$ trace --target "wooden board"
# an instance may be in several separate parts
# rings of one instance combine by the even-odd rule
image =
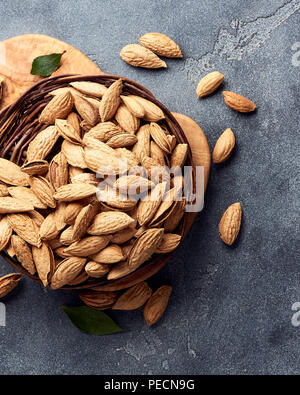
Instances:
[[[29,34],[11,38],[0,43],[0,76],[5,79],[3,90],[3,99],[1,104],[1,108],[15,101],[20,95],[41,78],[30,74],[31,66],[33,59],[38,56],[53,53],[59,53],[67,51],[63,56],[61,67],[52,75],[69,74],[99,74],[103,72],[92,61],[77,49],[68,44],[51,37],[37,34]],[[210,165],[210,150],[205,135],[197,123],[190,118],[182,114],[174,113],[177,120],[181,126],[188,140],[192,150],[194,163],[197,166],[204,166],[204,182],[206,187],[208,180]],[[195,217],[195,213],[190,213],[188,216],[189,225],[191,225]]]
[[[93,62],[80,51],[68,44],[51,37],[37,34],[29,34],[11,38],[0,43],[0,74],[5,80],[3,95],[3,99],[1,103],[1,108],[13,102],[32,85],[42,78],[38,76],[34,76],[30,74],[33,59],[41,55],[45,55],[53,53],[60,53],[67,51],[63,56],[62,66],[52,75],[69,74],[97,74],[103,72]]]

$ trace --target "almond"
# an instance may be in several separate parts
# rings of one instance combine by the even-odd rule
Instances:
[[[164,312],[166,308],[172,291],[172,287],[166,285],[159,288],[151,297],[148,301],[144,308],[144,317],[146,322],[149,327],[154,324],[160,319]]]
[[[80,145],[73,144],[65,140],[62,144],[61,149],[66,158],[67,161],[71,166],[83,169],[87,168],[87,165],[84,158],[84,152],[83,147],[79,146]]]
[[[50,126],[45,129],[39,132],[37,135],[30,143],[27,150],[27,161],[42,160],[46,158],[53,148],[59,137],[59,134],[55,126]]]
[[[56,226],[55,217],[55,212],[52,212],[46,217],[41,225],[39,233],[41,239],[44,240],[50,240],[54,239],[58,236],[59,232]]]
[[[74,112],[73,112],[69,114],[67,118],[67,123],[73,127],[75,135],[80,139],[82,136],[80,122],[80,117]]]
[[[110,266],[92,261],[91,261],[86,264],[85,269],[86,272],[89,276],[94,278],[98,278],[102,277],[110,271]]]
[[[175,148],[172,154],[171,159],[171,168],[175,167],[176,166],[183,167],[184,164],[186,160],[188,151],[188,145],[186,144],[178,144]]]
[[[100,180],[98,179],[97,178],[95,174],[91,173],[82,173],[73,177],[71,181],[73,183],[84,183],[96,186],[98,186]]]
[[[212,93],[223,83],[224,79],[224,75],[217,71],[215,71],[208,74],[201,79],[197,87],[197,96],[198,98],[206,96]]]
[[[137,268],[150,258],[156,250],[162,239],[164,231],[163,229],[149,229],[144,232],[141,236],[135,243],[130,253],[128,260],[128,264],[130,268]]]
[[[55,200],[70,202],[71,201],[82,199],[90,196],[95,195],[97,188],[93,185],[92,185],[84,183],[77,183],[75,184],[70,184],[64,185],[59,188],[58,189],[54,195]]]
[[[74,227],[72,226],[70,226],[64,230],[61,234],[59,239],[61,244],[64,245],[70,245],[76,241],[74,238]]]
[[[35,208],[43,209],[47,208],[47,205],[40,201],[40,199],[36,196],[32,190],[26,187],[9,187],[8,190],[10,195],[18,201],[20,201],[23,205],[26,204]],[[1,199],[0,197],[0,201],[1,203]],[[13,202],[12,205],[13,207]],[[29,210],[24,210],[27,211]]]
[[[55,119],[60,118],[66,118],[71,111],[73,106],[73,98],[70,92],[66,91],[66,92],[59,95],[54,96],[52,100],[48,103],[41,113],[39,118],[39,122],[50,125],[55,123]]]
[[[0,159],[0,181],[4,182],[4,183],[16,186],[28,186],[29,184],[29,176],[21,171],[20,167],[14,163],[5,159],[1,158]]]
[[[111,309],[118,310],[133,310],[137,309],[145,304],[147,300],[151,297],[152,291],[146,282],[140,282],[126,291],[118,298],[116,302]]]
[[[150,129],[149,125],[143,125],[139,130],[136,135],[137,139],[137,141],[132,150],[132,151],[136,156],[139,161],[141,161],[144,156],[149,156],[150,154]]]
[[[21,171],[23,172],[30,176],[41,175],[46,174],[49,168],[49,164],[47,161],[43,160],[34,160],[32,161],[26,162],[23,166],[22,164]]]
[[[113,148],[117,148],[128,147],[133,145],[137,142],[137,138],[135,135],[127,133],[123,133],[125,134],[119,134],[111,138],[107,141],[107,145]]]
[[[30,274],[34,275],[36,271],[31,249],[29,246],[23,239],[16,235],[13,235],[11,239],[11,243],[13,248],[15,252],[15,254],[18,260],[21,264]]]
[[[69,225],[74,223],[76,218],[84,206],[85,205],[81,202],[79,201],[75,201],[68,204],[67,205],[65,209],[64,215],[64,219],[65,223]]]
[[[138,206],[137,215],[137,219],[140,225],[141,226],[142,226],[150,221],[156,212],[160,205],[166,188],[166,183],[160,183],[145,197],[141,201]]]
[[[4,184],[0,184],[0,197],[4,197],[9,196],[8,187],[8,186]]]
[[[39,229],[34,221],[29,215],[25,214],[8,214],[7,217],[9,224],[14,231],[14,232],[31,245],[39,247],[41,245],[41,241],[39,235]]]
[[[158,146],[164,151],[168,154],[172,153],[171,152],[171,146],[169,141],[163,129],[157,123],[151,122],[150,127],[150,132],[151,136]]]
[[[107,121],[108,122],[103,122],[98,124],[92,128],[90,130],[85,136],[88,136],[99,140],[103,142],[107,141],[111,138],[119,134],[123,133],[123,131],[119,126],[114,124],[113,122]]]
[[[0,197],[0,213],[5,213],[3,214],[10,213],[16,213],[25,212],[29,211],[34,210],[34,205],[30,202],[15,198],[11,197]]]
[[[104,122],[110,120],[115,114],[119,106],[120,102],[120,95],[122,91],[123,83],[122,84],[122,79],[119,79],[112,84],[103,95],[99,110],[100,115],[102,122]]]
[[[181,51],[178,45],[170,38],[166,34],[157,33],[151,32],[153,33],[148,33],[139,38],[138,41],[145,47],[157,54],[164,57],[171,58],[182,58],[183,56]]]
[[[56,203],[53,196],[54,192],[55,192],[53,187],[47,179],[43,177],[39,176],[37,177],[31,177],[29,181],[31,188],[34,193],[45,206],[48,207],[54,208],[56,207]]]
[[[156,253],[160,254],[164,254],[169,253],[175,250],[178,246],[181,240],[181,236],[176,234],[166,233],[163,236],[163,238],[156,251]]]
[[[138,118],[131,113],[125,104],[121,104],[118,108],[115,114],[115,118],[118,123],[126,132],[130,133],[134,133],[138,130],[140,123],[139,118]]]
[[[87,122],[89,125],[94,126],[99,120],[99,115],[98,108],[96,107],[92,104],[85,98],[75,95],[74,98],[75,107],[77,111],[83,120]],[[59,118],[61,117],[56,117]]]
[[[101,250],[105,248],[110,241],[111,240],[111,236],[89,236],[71,244],[71,245],[64,249],[64,252],[73,255],[81,257],[84,257],[98,253]]]
[[[235,145],[235,138],[234,134],[230,128],[227,128],[221,135],[217,141],[213,151],[213,162],[216,163],[221,163],[228,159]]]
[[[3,217],[0,221],[0,251],[2,251],[9,243],[12,233],[12,229],[7,218],[5,217]]]
[[[122,249],[119,245],[115,244],[113,244],[103,249],[98,253],[92,256],[92,260],[99,263],[107,264],[111,264],[119,262],[125,259],[124,258],[124,257]]]
[[[56,129],[60,136],[64,137],[63,138],[71,143],[80,145],[82,144],[82,140],[81,139],[77,134],[73,126],[64,119],[56,119],[55,121],[55,125]]]
[[[11,273],[13,274],[9,274],[0,278],[0,298],[2,298],[9,294],[18,284],[22,277],[22,274],[16,273]]]
[[[106,86],[102,85],[102,84],[86,81],[76,81],[69,84],[71,85],[71,86],[83,94],[100,98],[104,95],[107,90]]]
[[[176,229],[182,218],[184,214],[186,205],[186,199],[182,197],[182,201],[178,202],[178,203],[175,207],[172,213],[166,220],[164,224],[165,233],[166,232],[172,232]]]
[[[105,212],[97,214],[92,224],[88,230],[88,233],[92,235],[105,235],[118,232],[126,228],[131,225],[135,220],[125,213],[119,212],[109,211],[111,212]]]
[[[95,218],[96,215],[99,211],[99,204],[98,202],[94,202],[82,208],[75,221],[73,229],[73,238],[76,242],[77,241],[86,233],[91,223]]]
[[[130,96],[121,95],[121,99],[132,115],[138,118],[143,118],[145,114],[145,110],[144,108],[132,95]]]
[[[223,91],[224,100],[225,102],[230,108],[239,112],[246,113],[254,111],[256,109],[256,105],[250,100],[236,93],[229,91]]]
[[[118,178],[114,184],[114,188],[116,188],[121,194],[125,194],[126,196],[127,192],[129,196],[133,196],[136,194],[144,193],[153,188],[155,184],[151,181],[143,177],[139,176],[131,175],[127,175],[129,176],[123,176]]]
[[[102,310],[111,308],[116,301],[117,299],[118,293],[116,292],[91,291],[85,291],[87,292],[82,292],[79,296],[80,298],[86,305],[95,309]]]
[[[163,150],[153,141],[151,141],[150,146],[150,157],[156,161],[162,166],[166,165],[165,164],[165,154]]]
[[[135,67],[140,67],[152,69],[163,68],[167,67],[166,63],[162,60],[150,50],[144,47],[137,44],[131,44],[124,46],[120,53],[121,58],[127,63]]]
[[[241,224],[242,212],[241,205],[238,201],[237,203],[233,204],[227,208],[222,217],[219,224],[219,228],[220,236],[223,242],[228,245],[232,245],[236,239],[239,233]]]
[[[127,261],[123,261],[113,265],[113,266],[107,276],[107,279],[110,280],[115,280],[123,277],[127,275],[135,270],[135,268],[129,267],[128,263]]]
[[[62,261],[57,268],[54,273],[51,280],[51,289],[58,289],[62,287],[67,284],[78,276],[82,270],[86,262],[86,259],[78,257],[69,257]]]
[[[140,104],[141,104],[144,109],[145,114],[143,118],[145,121],[152,122],[157,122],[165,118],[165,116],[163,112],[160,107],[159,107],[151,101],[139,96],[131,95],[127,96],[133,98]]]
[[[60,152],[56,155],[55,155],[50,164],[49,173],[49,178],[51,183],[55,190],[68,183],[68,165],[67,160],[63,152]]]
[[[49,281],[50,278],[54,269],[54,263],[55,265],[54,256],[52,250],[46,243],[42,243],[41,247],[39,248],[38,248],[34,246],[32,248],[32,253],[34,261],[37,271],[39,277],[42,283],[45,287],[48,285]]]

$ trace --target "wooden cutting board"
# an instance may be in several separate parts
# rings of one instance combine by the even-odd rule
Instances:
[[[13,102],[32,85],[40,80],[41,77],[30,75],[32,60],[38,56],[66,51],[62,59],[62,63],[60,67],[53,75],[68,74],[100,74],[103,72],[90,59],[77,49],[66,43],[48,36],[36,34],[28,34],[11,38],[0,43],[0,76],[4,78],[3,95],[1,106],[3,108]],[[182,114],[174,113],[174,115],[181,126],[190,144],[192,151],[195,166],[204,166],[204,184],[206,189],[208,180],[211,160],[210,149],[205,135],[199,125],[190,118]],[[195,213],[188,213],[188,220],[190,226],[196,215]]]

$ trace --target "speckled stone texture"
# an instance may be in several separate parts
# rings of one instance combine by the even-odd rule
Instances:
[[[292,45],[299,41],[300,1],[264,0],[188,0],[130,0],[124,1],[94,0],[42,1],[0,0],[1,25],[0,40],[24,33],[43,33],[59,38],[79,48],[100,66],[103,71],[125,76],[147,86],[168,108],[191,116],[205,130],[211,149],[223,130],[229,126],[235,132],[237,144],[234,154],[226,164],[212,167],[204,211],[200,213],[190,233],[171,261],[150,283],[154,287],[170,283],[174,288],[169,307],[160,322],[149,330],[144,323],[141,311],[115,312],[111,315],[125,328],[131,328],[130,332],[104,337],[94,337],[83,334],[74,328],[60,309],[61,304],[75,305],[80,303],[74,292],[44,290],[26,278],[15,293],[4,300],[7,310],[7,327],[0,327],[0,374],[296,374],[300,373],[299,327],[291,326],[292,304],[300,301],[299,240],[299,68],[292,64]],[[178,42],[184,54],[184,60],[168,60],[168,70],[152,71],[132,68],[120,59],[119,52],[124,45],[135,42],[139,36],[151,30],[168,34]],[[252,115],[239,114],[225,107],[221,91],[199,102],[195,90],[198,79],[214,68],[225,74],[224,89],[238,92],[254,100],[259,109]],[[238,241],[232,248],[225,246],[218,237],[218,222],[227,205],[240,200],[243,208],[243,223]],[[2,260],[0,266],[1,274],[9,273],[10,267]]]

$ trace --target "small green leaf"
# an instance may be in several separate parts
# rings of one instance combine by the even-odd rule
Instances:
[[[80,330],[85,333],[93,335],[106,335],[126,331],[119,327],[108,315],[101,311],[86,306],[72,307],[62,306],[62,310],[66,313],[73,324]]]
[[[47,55],[40,56],[34,59],[33,63],[32,64],[31,74],[36,75],[38,75],[44,77],[48,77],[55,71],[59,68],[62,55],[67,51],[62,52],[64,53],[55,53]]]

